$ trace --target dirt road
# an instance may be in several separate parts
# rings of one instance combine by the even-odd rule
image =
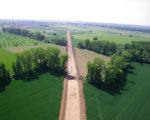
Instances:
[[[73,50],[71,38],[69,31],[67,34],[68,46],[68,57],[69,55],[68,64],[68,75],[67,77],[68,83],[67,98],[66,105],[65,120],[80,120],[80,109],[79,94],[79,88],[77,78],[76,80],[77,75],[77,71],[74,58],[73,53],[74,51]]]
[[[61,107],[60,111],[59,120],[85,120],[86,118],[85,109],[86,111],[85,104],[83,90],[83,83],[80,79],[79,81],[79,70],[77,66],[77,62],[75,53],[74,49],[72,45],[71,35],[68,31],[67,36],[67,49],[69,60],[68,58],[67,69],[67,74],[64,80],[64,87],[62,96]]]

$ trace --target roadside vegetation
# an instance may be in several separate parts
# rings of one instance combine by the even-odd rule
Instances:
[[[54,74],[58,74],[60,75],[65,73],[65,65],[67,61],[67,55],[60,55],[60,50],[56,48],[47,47],[47,49],[41,48],[35,48],[27,51],[21,52],[23,53],[18,53],[16,56],[16,61],[12,63],[13,73],[11,77],[8,71],[5,67],[3,63],[1,65],[0,69],[1,73],[0,74],[0,79],[1,77],[3,82],[0,82],[1,89],[4,90],[5,86],[6,85],[8,80],[10,81],[10,78],[13,77],[16,79],[20,79],[21,78],[27,80],[33,79],[36,78],[39,73],[47,72],[48,71]],[[6,83],[5,85],[4,82]]]
[[[92,62],[88,62],[87,67],[88,70],[86,78],[88,81],[90,83],[96,86],[100,86],[104,89],[109,91],[107,92],[115,92],[121,89],[124,84],[125,84],[126,80],[126,72],[129,66],[129,63],[131,59],[131,55],[127,52],[125,50],[122,54],[118,55],[116,55],[116,54],[112,56],[110,61],[105,62],[105,61],[99,58],[94,59],[94,61]]]

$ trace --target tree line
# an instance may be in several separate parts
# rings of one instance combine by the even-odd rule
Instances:
[[[133,61],[142,63],[146,63],[150,64],[150,42],[146,42],[143,41],[139,42],[133,42],[130,44],[125,44],[124,47],[125,50],[129,51],[132,56]]]
[[[90,39],[85,40],[85,42],[78,42],[77,47],[83,49],[87,49],[95,52],[109,56],[117,52],[117,44],[114,42],[103,41],[97,40],[95,37],[93,41],[88,40]]]
[[[111,56],[111,60],[108,62],[106,62],[102,60],[99,58],[97,58],[93,61],[88,63],[87,66],[87,71],[88,69],[87,75],[86,77],[89,82],[97,86],[100,86],[107,89],[108,90],[112,91],[113,90],[120,89],[126,82],[126,75],[131,61],[133,61],[141,63],[146,63],[150,64],[150,42],[142,42],[144,41],[138,42],[133,42],[129,44],[125,44],[123,45],[119,44],[115,44],[110,42],[101,41],[97,41],[97,39],[93,39],[93,41],[87,40],[84,42],[79,42],[78,45],[79,48],[91,50],[108,56]]]
[[[10,82],[10,74],[9,73],[6,69],[4,64],[0,63],[0,91],[4,89],[6,85],[8,85]]]
[[[68,59],[68,56],[65,54],[60,54],[60,50],[58,48],[48,47],[46,49],[42,48],[36,48],[16,54],[16,60],[13,64],[12,62],[13,74],[13,78],[20,79],[20,78],[27,79],[31,78],[38,74],[42,72],[48,72],[46,71],[56,74],[63,74],[65,73],[65,69],[66,63]],[[10,75],[8,71],[6,69],[4,64],[0,64],[0,88],[3,88],[10,80]]]
[[[41,41],[45,39],[45,37],[42,33],[38,32],[31,32],[28,30],[18,28],[12,27],[4,27],[3,26],[2,31],[5,32],[13,34],[19,35],[33,39],[40,40]]]
[[[13,69],[15,77],[20,78],[20,77],[24,77],[32,75],[34,72],[42,70],[47,70],[54,73],[64,73],[65,71],[65,65],[67,61],[68,58],[67,55],[60,55],[60,50],[56,48],[48,47],[47,49],[39,48],[35,48],[28,51],[25,51],[16,55],[16,61],[17,62],[13,63]]]
[[[23,29],[12,27],[4,27],[3,26],[2,31],[5,32],[13,34],[22,36],[33,39],[45,42],[50,43],[61,45],[66,46],[67,42],[65,38],[63,37],[57,37],[55,34],[54,37],[49,39],[44,36],[46,35],[44,35],[40,32],[30,32],[29,30]]]
[[[67,41],[66,41],[65,37],[61,37],[53,36],[55,37],[48,40],[49,39],[44,40],[48,43],[51,43],[59,45],[66,46],[67,45]]]
[[[83,49],[87,49],[104,55],[109,56],[115,54],[119,54],[123,52],[121,51],[125,51],[124,50],[129,52],[130,53],[132,57],[132,61],[143,63],[147,63],[150,64],[150,42],[142,42],[144,41],[138,42],[134,42],[122,45],[121,44],[117,44],[113,42],[104,41],[96,40],[91,41],[87,39],[87,40],[80,42],[79,41],[77,47]]]
[[[90,62],[88,62],[87,67],[88,72],[86,77],[89,82],[95,85],[105,86],[106,87],[112,90],[112,89],[116,89],[120,87],[125,81],[125,76],[127,68],[128,67],[131,60],[131,56],[129,52],[125,51],[123,51],[122,54],[118,55],[119,54],[115,54],[111,56],[111,60],[109,62],[105,62],[105,61],[99,58],[94,59],[94,61]]]

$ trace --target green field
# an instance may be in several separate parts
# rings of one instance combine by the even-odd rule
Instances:
[[[15,54],[12,53],[4,49],[0,48],[0,63],[4,63],[8,71],[9,70],[12,74],[12,62],[15,62],[16,57],[15,59]]]
[[[7,33],[0,32],[0,47],[9,47],[16,46],[20,46],[35,45],[42,44],[44,43],[33,39],[32,39],[20,36]]]
[[[56,120],[58,119],[60,106],[62,92],[63,86],[63,77],[57,77],[48,73],[41,75],[37,79],[30,81],[14,80],[10,85],[6,87],[5,91],[0,93],[0,119],[3,120]]]
[[[50,47],[54,47],[60,49],[61,53],[64,54],[66,53],[66,48],[63,46],[58,45],[49,43],[45,44],[47,45],[38,45],[34,46],[36,45],[30,46],[24,46],[14,47],[4,48],[7,50],[13,53],[22,52],[26,50],[29,50],[33,48],[40,47],[45,48]]]
[[[81,33],[72,35],[74,36],[74,39],[80,40],[84,40],[88,39],[92,40],[95,36],[96,37],[100,40],[110,41],[111,42],[115,42],[119,44],[130,43],[133,41],[150,41],[150,35],[146,34],[147,33],[134,32],[117,30],[109,29],[100,29],[100,28],[95,30],[93,27],[93,31],[92,29],[91,33]],[[132,35],[132,37],[128,36],[131,35]]]
[[[122,90],[120,94],[114,95],[109,94],[87,83],[85,84],[84,89],[85,97],[86,101],[87,115],[87,119],[90,120],[150,120],[150,114],[149,116],[150,110],[150,88],[149,90],[150,84],[150,74],[149,76],[150,69],[150,65],[144,64],[133,63],[132,65],[134,68],[133,73],[128,74],[127,79],[127,84],[124,89],[125,90]]]

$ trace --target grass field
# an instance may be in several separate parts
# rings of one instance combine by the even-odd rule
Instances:
[[[18,46],[22,46],[33,45],[37,45],[42,44],[44,43],[33,39],[32,39],[20,36],[7,33],[0,32],[0,47],[10,47],[15,46],[13,47]]]
[[[111,42],[115,42],[119,44],[130,43],[133,41],[150,41],[150,35],[145,33],[137,32],[125,31],[110,29],[101,29],[103,28],[95,29],[93,27],[93,31],[90,27],[91,32],[89,34],[86,30],[85,33],[80,33],[72,35],[74,36],[74,39],[80,40],[84,40],[88,39],[92,40],[95,36],[96,37],[100,40],[110,41]],[[132,35],[132,37],[128,36],[131,35]]]
[[[4,63],[8,71],[9,70],[12,74],[12,62],[15,62],[16,57],[15,59],[15,54],[12,53],[4,49],[0,48],[0,63]]]
[[[0,93],[0,119],[3,120],[58,120],[60,106],[62,90],[63,88],[63,77],[57,77],[48,73],[41,75],[37,79],[30,81],[14,80],[5,90],[5,91]]]
[[[127,79],[127,84],[124,89],[120,94],[114,95],[109,94],[87,83],[85,84],[84,89],[85,97],[86,101],[87,113],[87,119],[90,120],[150,120],[150,114],[149,116],[150,110],[150,88],[149,90],[150,82],[150,74],[149,76],[150,69],[150,65],[144,64],[133,63],[132,65],[134,68],[133,73],[128,74]]]

